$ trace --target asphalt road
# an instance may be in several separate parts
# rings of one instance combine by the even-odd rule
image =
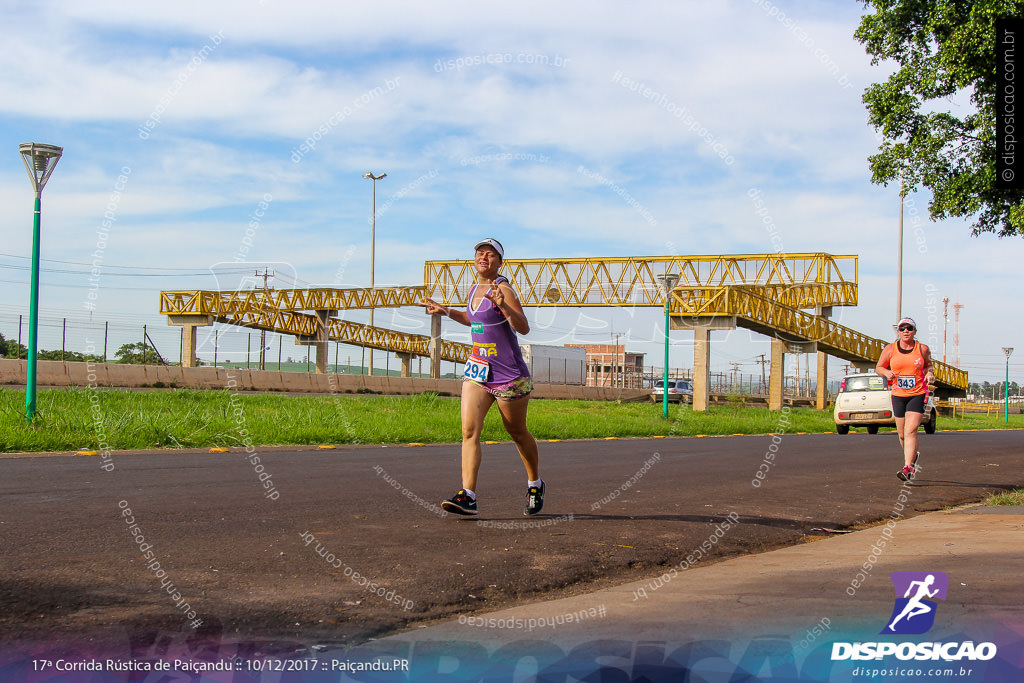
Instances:
[[[238,652],[284,655],[310,647],[347,645],[439,620],[654,576],[701,546],[724,521],[740,520],[711,550],[701,564],[827,536],[816,529],[856,529],[899,514],[907,517],[1023,486],[1022,431],[941,432],[922,436],[922,474],[899,504],[902,483],[894,476],[902,461],[894,434],[789,434],[779,437],[758,436],[541,443],[542,474],[549,486],[543,514],[524,518],[525,472],[511,444],[484,445],[479,518],[461,518],[441,513],[436,504],[459,488],[458,446],[260,450],[257,464],[243,452],[217,454],[176,451],[115,455],[105,471],[98,456],[0,456],[0,642],[21,655],[55,651],[128,657],[160,650],[161,643],[186,640],[192,649],[213,648],[230,641]]]

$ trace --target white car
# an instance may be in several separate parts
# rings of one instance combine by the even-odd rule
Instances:
[[[692,403],[693,399],[693,392],[692,381],[680,379],[670,378],[669,383],[668,402]],[[659,403],[663,402],[663,380],[656,380],[650,395],[652,401]]]
[[[880,426],[895,426],[895,418],[892,411],[891,395],[885,379],[872,372],[848,374],[842,379],[834,410],[834,417],[837,433],[846,435],[852,426],[865,426],[869,434],[876,434]],[[932,393],[926,401],[923,425],[926,433],[931,434],[936,431],[936,420],[935,397]]]

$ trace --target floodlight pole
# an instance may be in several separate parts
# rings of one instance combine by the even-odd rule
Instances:
[[[36,411],[37,362],[38,301],[39,287],[40,235],[41,193],[62,153],[62,147],[36,143],[21,143],[20,152],[33,185],[35,194],[34,207],[32,260],[30,294],[30,312],[27,358],[26,395],[26,422],[32,422]]]
[[[1008,371],[1009,363],[1009,359],[1013,351],[1013,347],[1003,347],[1002,350],[1004,352],[1006,359],[1006,376],[1004,386],[1005,401],[1004,406],[1004,423],[1008,423],[1009,388],[1009,376]]]
[[[372,196],[371,240],[371,272],[370,287],[372,291],[375,286],[374,282],[375,260],[375,191],[376,181],[386,177],[386,172],[375,176],[372,172],[368,171],[361,176],[371,180],[373,185]],[[371,290],[371,301],[369,325],[372,329],[374,325],[374,312],[373,299],[374,295]],[[371,377],[373,376],[373,347],[371,346],[369,350],[369,363],[368,370]],[[374,331],[371,329],[371,336]]]
[[[670,306],[671,292],[680,278],[679,274],[672,274],[666,273],[657,277],[662,284],[665,294],[665,338],[664,361],[663,388],[663,418],[668,419],[669,348],[670,322]]]

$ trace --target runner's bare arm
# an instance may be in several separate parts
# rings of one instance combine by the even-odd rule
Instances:
[[[505,315],[514,331],[522,335],[528,334],[530,330],[529,324],[521,305],[516,296],[515,292],[509,284],[502,282],[496,286],[492,284],[491,288],[485,295]]]
[[[924,379],[927,385],[933,384],[935,379],[930,351],[929,347],[923,344],[921,346],[921,352],[924,363]]]
[[[876,374],[884,378],[890,382],[896,374],[888,368],[891,359],[892,345],[890,344],[885,347],[880,357],[875,369]]]
[[[424,306],[428,315],[440,314],[448,317],[454,321],[464,325],[469,326],[470,323],[466,312],[449,307],[444,306],[428,298],[419,304]]]

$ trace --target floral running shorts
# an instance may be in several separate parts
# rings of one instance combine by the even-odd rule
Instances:
[[[532,378],[529,376],[521,376],[509,382],[501,383],[491,383],[485,384],[467,379],[466,380],[483,388],[497,400],[510,401],[520,399],[532,393],[533,387]]]

